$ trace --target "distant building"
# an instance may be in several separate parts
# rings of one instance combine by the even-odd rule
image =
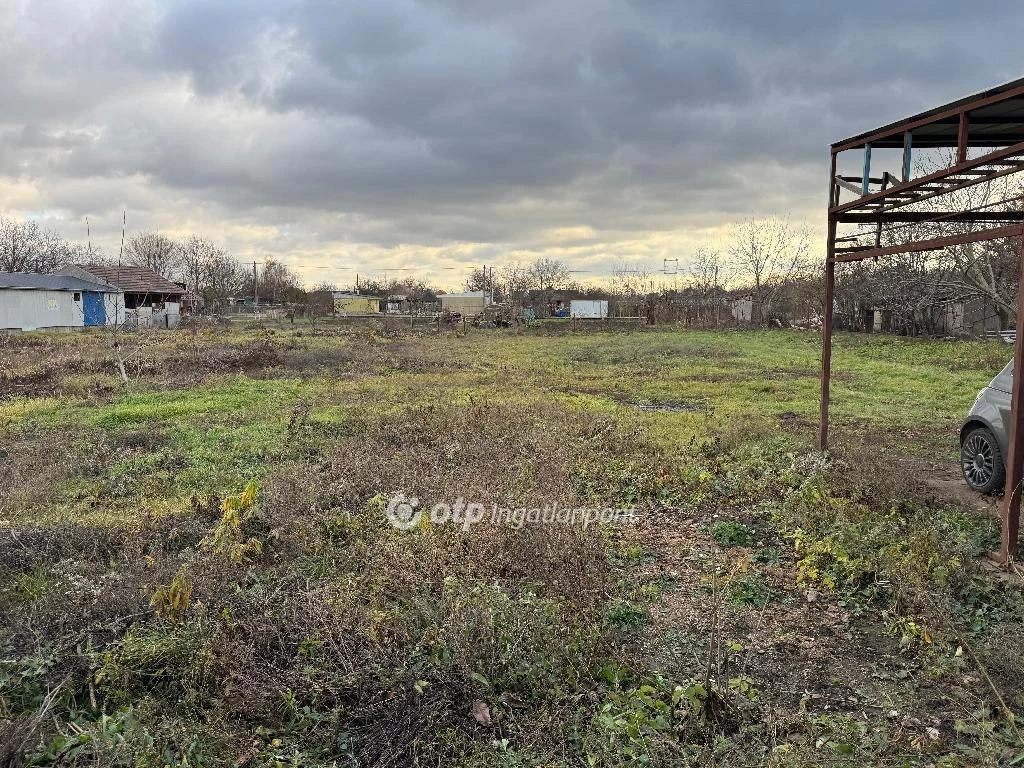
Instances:
[[[570,316],[575,318],[598,319],[603,319],[608,317],[608,310],[609,302],[605,300],[571,299],[570,302]]]
[[[754,309],[754,298],[752,294],[738,296],[732,300],[730,309],[733,319],[738,323],[751,323],[753,319]]]
[[[168,302],[179,304],[186,292],[184,287],[165,278],[149,268],[127,265],[90,265],[73,265],[61,270],[58,274],[65,274],[84,279],[99,280],[120,289],[124,294],[125,308],[130,310],[142,307],[161,307]]]
[[[68,275],[7,272],[0,274],[0,329],[9,330],[65,329],[111,325],[123,318],[123,297],[115,287],[96,280],[86,280]]]
[[[171,328],[177,326],[180,317],[181,303],[186,293],[185,288],[165,278],[149,268],[127,265],[90,265],[73,265],[61,270],[59,274],[102,282],[113,286],[121,292],[125,322],[130,326]]]
[[[483,313],[485,308],[490,304],[490,293],[486,291],[473,291],[470,292],[441,294],[440,298],[442,311],[469,317],[474,317]]]
[[[309,304],[322,314],[355,315],[375,315],[381,313],[384,300],[379,297],[344,291],[317,291],[309,293]]]
[[[382,299],[379,297],[353,293],[341,292],[333,292],[333,304],[335,313],[339,314],[354,315],[380,314]]]
[[[385,305],[385,312],[392,314],[404,314],[411,312],[411,303],[408,296],[400,294],[394,294],[386,296]]]

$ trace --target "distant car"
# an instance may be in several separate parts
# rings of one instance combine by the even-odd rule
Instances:
[[[998,493],[1003,487],[1005,480],[1005,467],[1010,423],[1013,364],[1012,359],[978,395],[961,429],[960,435],[962,472],[967,483],[974,490],[988,494]]]

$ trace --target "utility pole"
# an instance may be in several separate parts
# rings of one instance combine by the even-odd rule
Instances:
[[[257,267],[257,263],[254,259],[253,265],[254,285],[254,314],[258,315],[258,288]]]

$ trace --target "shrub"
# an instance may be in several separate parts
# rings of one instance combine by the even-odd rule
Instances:
[[[717,521],[711,528],[711,536],[718,545],[724,548],[747,546],[753,545],[754,539],[754,532],[741,522],[729,520]]]

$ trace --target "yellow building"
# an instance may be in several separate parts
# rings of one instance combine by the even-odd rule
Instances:
[[[377,314],[381,312],[381,299],[377,297],[348,293],[334,292],[333,297],[334,312],[338,314],[351,315]]]

